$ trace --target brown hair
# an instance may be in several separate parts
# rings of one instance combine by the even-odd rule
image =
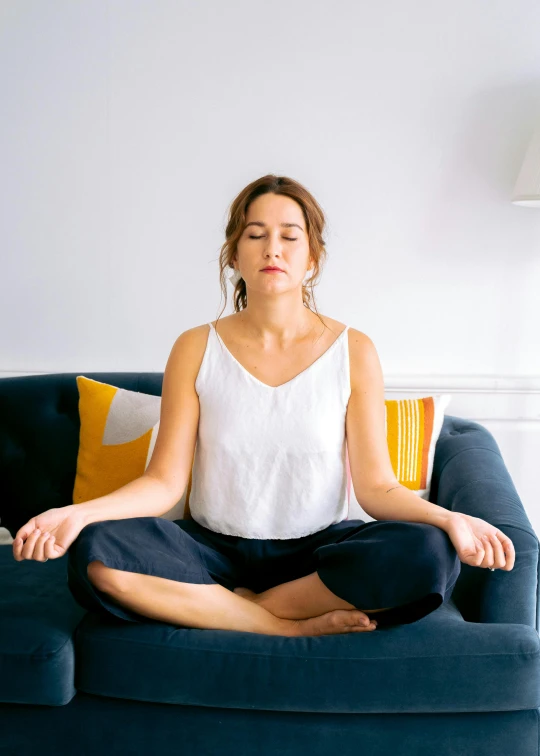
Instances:
[[[272,174],[267,174],[246,186],[231,203],[225,232],[226,240],[221,248],[219,258],[221,291],[225,296],[225,303],[220,313],[225,309],[227,301],[227,268],[232,268],[232,263],[237,251],[237,244],[244,230],[249,206],[258,197],[267,193],[287,196],[296,201],[301,207],[305,222],[309,241],[310,254],[313,259],[312,277],[302,286],[303,305],[311,310],[310,304],[314,306],[314,311],[323,323],[315,303],[313,287],[318,281],[327,255],[323,234],[326,222],[323,210],[309,191],[293,179]],[[247,295],[245,280],[240,278],[235,287],[233,304],[235,313],[247,307]]]

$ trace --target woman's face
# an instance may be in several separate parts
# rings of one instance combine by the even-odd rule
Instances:
[[[310,265],[308,236],[302,211],[298,203],[286,196],[269,193],[258,197],[249,206],[244,230],[237,246],[237,258],[235,266],[249,288],[268,291],[290,289],[301,285],[307,269]],[[282,272],[261,272],[267,266],[274,266],[280,268]]]

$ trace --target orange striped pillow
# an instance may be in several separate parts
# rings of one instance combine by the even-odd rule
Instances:
[[[451,399],[451,394],[442,394],[427,397],[392,400],[385,400],[385,425],[388,447],[394,472],[399,482],[425,500],[429,500],[435,448],[443,424],[445,411]],[[347,454],[347,494],[350,502],[351,473]]]

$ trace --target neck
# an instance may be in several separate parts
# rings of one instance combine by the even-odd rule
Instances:
[[[273,314],[258,312],[248,308],[241,311],[237,316],[244,334],[249,338],[265,346],[275,345],[285,347],[301,340],[311,335],[314,330],[324,328],[320,319],[307,308],[301,305],[301,310],[295,319],[288,314],[279,313]]]

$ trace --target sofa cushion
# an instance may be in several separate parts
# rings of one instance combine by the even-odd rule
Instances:
[[[539,636],[532,627],[516,624],[478,624],[465,622],[451,599],[430,614],[413,624],[381,628],[371,633],[355,633],[295,638],[244,632],[191,628],[163,623],[129,623],[107,614],[88,613],[75,632],[77,666],[76,687],[85,693],[141,701],[225,708],[338,713],[406,713],[485,712],[536,709],[540,704]]]
[[[31,560],[16,561],[13,556],[13,545],[0,545],[0,702],[9,703],[61,706],[67,704],[76,695],[75,678],[74,630],[86,613],[74,600],[68,588],[66,579],[67,555],[44,563]]]

